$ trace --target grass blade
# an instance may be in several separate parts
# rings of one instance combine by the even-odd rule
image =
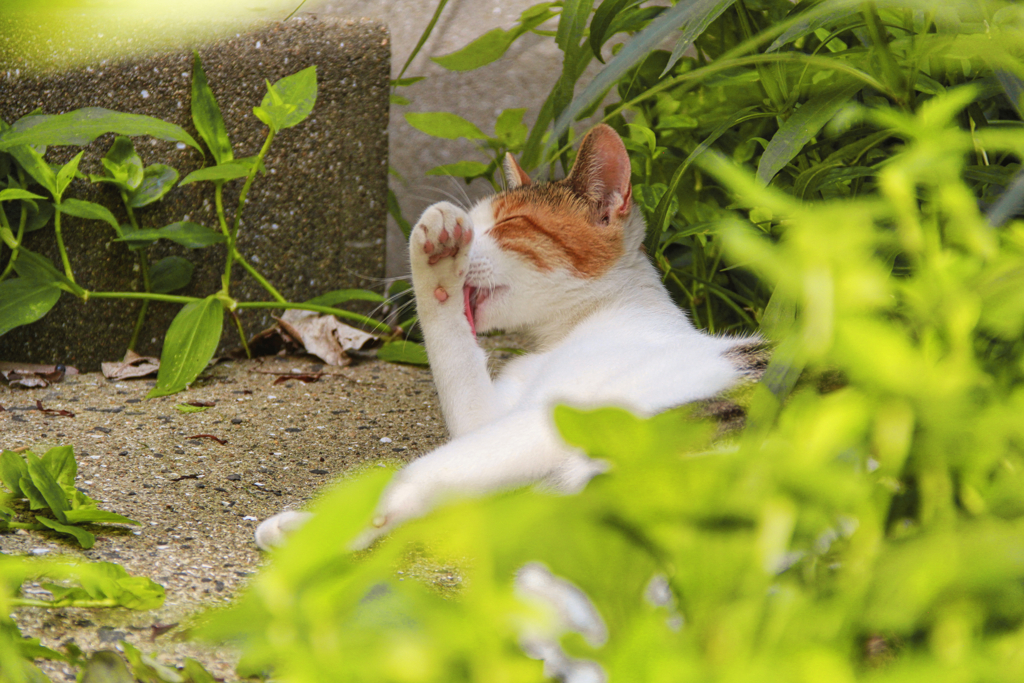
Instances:
[[[679,46],[687,40],[691,43],[710,22],[732,5],[735,0],[695,0],[691,2],[681,2],[663,13],[643,31],[635,36],[594,78],[563,112],[558,116],[548,143],[549,147],[562,137],[578,114],[585,110],[619,81],[625,73],[641,62],[666,39],[681,27],[686,26],[686,31],[677,44],[676,49],[682,51]]]
[[[762,183],[766,184],[797,155],[804,145],[820,131],[822,127],[838,113],[864,86],[863,82],[849,83],[838,89],[825,92],[815,96],[800,107],[779,129],[769,142],[758,163],[757,176]]]

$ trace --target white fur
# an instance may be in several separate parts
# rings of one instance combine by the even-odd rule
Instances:
[[[566,493],[577,492],[606,466],[563,443],[552,421],[552,408],[561,402],[580,407],[619,406],[644,416],[717,394],[738,379],[740,372],[723,355],[743,340],[714,337],[696,330],[672,300],[640,247],[645,228],[637,208],[627,217],[623,256],[602,276],[587,279],[565,269],[539,270],[524,257],[501,249],[489,233],[495,220],[490,200],[484,200],[468,211],[444,201],[427,209],[414,229],[410,243],[413,284],[431,367],[451,441],[411,463],[396,475],[382,496],[373,527],[355,542],[360,547],[405,520],[422,515],[449,496],[472,495],[536,483]],[[462,283],[493,290],[476,312],[477,333],[497,329],[526,331],[536,343],[539,351],[512,359],[493,382],[488,373],[486,354],[479,346],[464,313]],[[443,231],[459,251],[432,264],[424,244],[431,242],[436,256]],[[453,238],[457,225],[463,232],[472,227],[472,240]],[[276,544],[269,529],[259,544]],[[449,296],[440,302],[439,289]]]

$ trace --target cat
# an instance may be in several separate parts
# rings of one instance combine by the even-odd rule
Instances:
[[[506,189],[467,210],[446,201],[429,206],[411,232],[409,247],[413,287],[429,362],[451,441],[400,469],[384,491],[369,529],[355,540],[354,548],[365,547],[403,521],[423,515],[447,498],[534,485],[564,493],[575,493],[609,466],[564,444],[553,423],[552,408],[560,402],[579,407],[618,406],[644,416],[717,395],[750,372],[747,351],[760,345],[757,337],[718,337],[697,330],[671,298],[642,247],[646,229],[642,214],[632,197],[630,160],[620,136],[603,123],[589,132],[582,141],[574,164],[566,179],[535,184],[510,154],[505,157]],[[510,360],[493,381],[475,335],[495,330],[525,332],[536,350]],[[262,523],[255,534],[258,545],[264,549],[281,544],[288,532],[304,523],[309,513],[285,512]]]

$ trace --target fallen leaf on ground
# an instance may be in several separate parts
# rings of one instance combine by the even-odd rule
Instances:
[[[151,625],[151,642],[155,642],[155,639],[160,636],[177,627],[179,623],[175,622],[170,624],[155,623]]]
[[[324,373],[319,373],[315,374],[280,374],[273,384],[276,385],[284,383],[291,380],[298,380],[304,383],[308,383],[317,382],[322,377]]]
[[[143,357],[129,349],[121,362],[107,362],[101,363],[102,374],[108,379],[115,380],[142,377],[156,373],[159,369],[159,359],[154,357]]]
[[[198,434],[187,437],[189,439],[206,438],[211,439],[217,442],[222,445],[227,444],[227,440],[222,439],[216,436],[208,434]]]
[[[278,320],[282,330],[302,343],[307,352],[317,356],[330,365],[343,366],[350,363],[350,359],[345,352],[349,350],[361,350],[376,342],[378,337],[340,322],[335,316],[317,314],[316,312],[290,309]]]
[[[48,386],[52,383],[59,382],[67,375],[75,375],[80,373],[76,368],[59,364],[53,365],[7,362],[0,362],[0,375],[9,382],[10,386],[20,386],[28,388],[43,388]]]
[[[52,415],[56,415],[70,417],[75,417],[75,413],[68,410],[58,409],[48,409],[44,408],[40,400],[36,400],[35,404],[37,409],[45,414]]]

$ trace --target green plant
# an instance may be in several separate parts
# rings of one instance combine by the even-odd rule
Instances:
[[[962,177],[974,153],[1024,155],[1024,132],[1019,128],[968,131],[956,124],[982,91],[969,85],[935,97],[913,114],[861,106],[851,117],[897,134],[905,144],[879,175],[876,194],[808,203],[768,186],[718,153],[699,158],[701,171],[729,189],[737,210],[715,228],[729,258],[746,264],[774,288],[789,321],[776,327],[781,357],[816,378],[788,397],[775,368],[753,394],[747,428],[731,443],[714,443],[714,427],[691,419],[685,409],[642,420],[617,409],[582,411],[560,406],[553,417],[565,440],[614,465],[577,496],[562,497],[527,491],[454,504],[401,528],[366,555],[354,555],[344,548],[369,523],[387,472],[350,480],[321,503],[314,518],[273,561],[238,606],[215,619],[211,635],[245,639],[244,673],[268,671],[284,681],[360,680],[407,681],[540,680],[541,664],[526,659],[517,646],[523,630],[546,628],[550,616],[516,597],[511,578],[525,562],[540,561],[586,590],[608,626],[608,644],[596,648],[571,632],[560,639],[568,653],[600,662],[612,680],[791,681],[1017,681],[1024,673],[1019,655],[1024,639],[1024,454],[1022,363],[1024,359],[1024,220],[994,231]],[[455,595],[403,575],[410,551],[455,569],[460,579]],[[653,575],[665,576],[677,606],[655,607],[642,597]],[[748,217],[752,205],[771,210],[785,231],[776,244]]]
[[[261,308],[295,308],[318,311],[352,319],[376,329],[387,329],[368,317],[336,308],[338,304],[354,299],[382,302],[380,295],[360,290],[339,290],[302,303],[289,302],[254,268],[237,247],[242,211],[251,187],[277,132],[302,123],[315,105],[317,88],[315,66],[267,84],[267,92],[254,114],[268,127],[264,143],[256,156],[236,160],[220,111],[197,53],[194,57],[191,106],[192,120],[216,164],[188,174],[179,184],[177,171],[163,164],[144,165],[128,136],[144,135],[180,142],[201,151],[199,144],[182,128],[150,117],[90,108],[53,116],[32,113],[11,125],[0,123],[0,203],[0,240],[11,252],[0,278],[0,334],[40,319],[66,291],[82,300],[124,298],[142,300],[129,348],[135,345],[150,300],[184,304],[166,334],[157,385],[148,396],[172,394],[187,387],[208,364],[220,339],[226,314],[235,321],[244,347],[245,341],[236,311]],[[142,278],[143,292],[92,292],[77,282],[63,241],[61,215],[104,221],[137,256]],[[46,145],[86,145],[104,133],[118,133],[102,162],[103,173],[90,175],[91,182],[108,184],[119,192],[128,222],[122,226],[111,211],[102,205],[64,196],[75,179],[84,176],[77,170],[84,151],[57,169],[45,162]],[[211,181],[218,224],[215,230],[189,221],[178,221],[157,229],[142,227],[137,211],[162,199],[176,185]],[[204,298],[170,294],[190,282],[193,266],[187,259],[171,256],[150,265],[146,250],[161,238],[192,249],[224,245],[226,257],[221,289]],[[23,246],[24,234],[44,227],[52,217],[62,268]],[[230,295],[231,270],[237,263],[271,295],[272,301],[239,302]],[[225,182],[244,178],[233,217],[226,215],[223,197]],[[34,191],[37,185],[50,195],[51,201]]]
[[[541,664],[527,660],[517,646],[524,630],[549,627],[551,616],[517,598],[511,577],[525,562],[540,561],[586,590],[608,624],[608,644],[595,648],[573,633],[560,636],[566,652],[600,662],[612,680],[673,681],[1017,681],[1024,675],[1024,474],[1024,392],[1024,220],[1011,220],[1020,202],[1019,170],[1024,151],[1020,7],[1013,4],[694,2],[656,10],[641,3],[607,0],[590,16],[594,3],[543,3],[559,15],[558,37],[567,59],[563,76],[522,147],[523,158],[550,167],[568,155],[569,123],[595,109],[607,91],[619,98],[604,114],[629,141],[635,196],[650,221],[649,251],[699,323],[720,330],[755,326],[778,343],[774,359],[752,396],[746,428],[729,443],[714,442],[712,429],[678,410],[644,421],[618,410],[555,409],[554,420],[566,441],[614,465],[578,496],[557,498],[528,490],[450,505],[403,527],[364,556],[344,549],[369,523],[387,473],[353,479],[331,494],[235,609],[216,618],[209,635],[245,639],[244,673],[273,671],[280,680],[465,681],[542,679]],[[622,25],[635,34],[576,99],[564,99],[580,61],[607,56],[596,49]],[[476,138],[491,158],[476,168],[492,175],[502,150],[476,128],[437,114],[409,119],[427,132]],[[403,575],[411,553],[458,570],[457,595]],[[642,597],[655,574],[665,575],[676,605],[656,608]],[[502,32],[479,39],[500,47],[516,37]],[[673,51],[653,50],[680,28]],[[501,53],[478,44],[467,55]]]
[[[196,660],[186,659],[180,672],[161,665],[124,640],[117,645],[122,654],[107,649],[86,656],[71,640],[64,644],[62,653],[43,646],[38,639],[24,639],[9,614],[18,607],[51,608],[73,607],[90,609],[120,607],[136,610],[149,610],[159,608],[164,602],[164,588],[148,578],[130,576],[120,565],[104,562],[85,562],[74,560],[29,558],[0,555],[0,680],[4,683],[38,683],[50,680],[32,663],[36,658],[66,662],[79,669],[79,680],[109,683],[134,683],[138,681],[165,681],[169,683],[213,683],[213,678]],[[50,600],[20,597],[21,587],[27,582],[41,582],[41,586],[54,597]]]
[[[0,531],[12,529],[48,529],[74,537],[83,548],[90,549],[95,542],[95,535],[76,525],[90,523],[139,524],[118,514],[98,509],[97,502],[75,487],[77,468],[72,446],[50,448],[41,458],[30,450],[20,454],[6,449],[0,453],[0,480],[8,490],[8,494],[0,494]],[[33,515],[35,522],[20,522],[16,511],[5,504],[23,499],[30,511],[49,510],[51,516]]]
[[[130,576],[120,565],[104,562],[86,562],[70,559],[50,559],[17,557],[0,554],[0,661],[0,682],[9,683],[49,681],[31,661],[35,659],[48,659],[80,664],[86,663],[72,642],[63,653],[41,646],[39,639],[24,639],[10,615],[13,609],[26,606],[48,608],[71,607],[122,607],[139,610],[155,609],[164,603],[164,588],[147,578]],[[20,597],[21,586],[30,581],[43,582],[41,586],[52,594],[53,600]]]
[[[674,295],[699,326],[715,331],[755,330],[761,323],[772,290],[746,272],[728,265],[714,228],[732,209],[730,190],[693,163],[706,149],[717,149],[737,162],[755,165],[759,179],[804,201],[868,195],[876,191],[875,178],[901,148],[893,131],[850,121],[828,133],[825,127],[849,103],[884,104],[904,113],[915,113],[931,98],[967,81],[983,83],[981,94],[958,118],[965,129],[1016,124],[1020,120],[1022,77],[1018,56],[1021,13],[1013,3],[864,2],[852,0],[792,3],[785,0],[702,0],[665,7],[629,0],[540,3],[524,13],[512,31],[493,30],[453,54],[433,59],[442,66],[462,71],[475,69],[501,57],[511,43],[529,31],[544,34],[543,21],[558,19],[554,40],[563,53],[563,69],[527,135],[502,136],[504,113],[493,137],[452,113],[407,113],[410,125],[441,138],[464,137],[475,141],[488,160],[456,162],[430,171],[467,178],[485,177],[497,188],[494,175],[506,150],[520,155],[523,168],[551,175],[570,166],[574,124],[603,108],[600,118],[622,133],[632,157],[634,197],[647,217],[649,232],[646,247]],[[991,203],[1019,170],[1019,162],[1002,152],[992,156],[976,154],[964,177],[979,198]],[[754,206],[747,216],[775,239],[784,231],[770,210]],[[594,59],[606,63],[586,84],[581,76]]]

